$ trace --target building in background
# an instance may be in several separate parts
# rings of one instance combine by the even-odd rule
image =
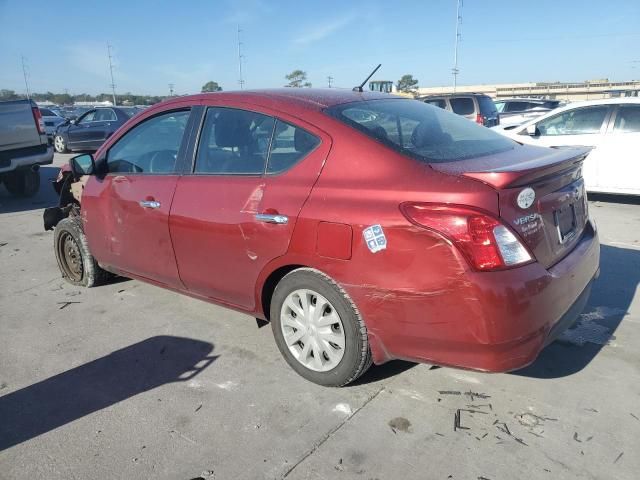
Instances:
[[[602,98],[633,97],[640,97],[640,80],[621,82],[611,82],[607,79],[598,79],[581,82],[572,82],[568,83],[558,82],[543,82],[508,84],[489,84],[460,86],[456,86],[456,93],[482,93],[495,98],[520,97],[550,98],[568,101],[591,100]],[[442,86],[438,87],[422,87],[418,89],[419,96],[449,94],[453,93],[453,86]]]

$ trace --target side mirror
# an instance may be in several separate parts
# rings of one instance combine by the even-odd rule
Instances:
[[[94,158],[91,154],[81,154],[70,159],[70,166],[73,176],[76,180],[85,175],[94,175],[96,170]]]
[[[530,136],[534,137],[538,135],[539,133],[536,125],[534,124],[532,124],[526,127],[526,133]]]

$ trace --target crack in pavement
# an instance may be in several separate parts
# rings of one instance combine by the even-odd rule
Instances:
[[[281,478],[285,478],[289,475],[304,461],[314,453],[342,427],[352,418],[378,396],[386,388],[383,386],[367,399],[360,407],[355,410],[336,426],[328,432],[318,441],[314,444],[312,448],[308,451],[296,462],[287,470]]]

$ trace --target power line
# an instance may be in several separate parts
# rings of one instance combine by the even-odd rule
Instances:
[[[454,52],[454,65],[452,69],[453,79],[453,92],[456,93],[457,83],[457,77],[459,73],[458,62],[458,49],[459,43],[461,39],[461,34],[460,29],[462,22],[462,14],[463,0],[457,0],[456,17],[455,41]]]
[[[237,33],[238,47],[238,59],[239,77],[238,82],[240,86],[240,89],[243,89],[244,83],[242,67],[242,61],[244,57],[242,53],[242,49],[241,48],[243,44],[241,41],[241,37],[240,35],[242,31],[238,25]]]
[[[27,98],[30,99],[30,90],[28,80],[27,72],[27,68],[25,62],[25,57],[21,55],[22,66],[24,79],[26,88]]]
[[[113,71],[113,67],[111,50],[111,46],[108,42],[108,51],[109,67],[110,71],[111,83],[110,85],[112,90],[113,101],[113,105],[116,106],[117,105],[116,98],[115,88],[116,86],[114,82]]]

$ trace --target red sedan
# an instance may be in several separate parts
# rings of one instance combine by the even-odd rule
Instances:
[[[396,358],[496,372],[518,369],[532,362],[544,346],[575,320],[587,301],[593,280],[599,272],[599,244],[595,226],[589,218],[582,173],[585,149],[550,149],[522,145],[455,115],[421,102],[388,95],[337,90],[284,89],[205,94],[178,98],[151,107],[125,124],[94,154],[74,157],[69,174],[61,173],[61,206],[45,210],[45,228],[55,228],[55,252],[63,276],[74,285],[93,286],[113,274],[134,278],[270,320],[277,345],[290,366],[307,379],[323,385],[340,386],[355,380],[371,366]]]

